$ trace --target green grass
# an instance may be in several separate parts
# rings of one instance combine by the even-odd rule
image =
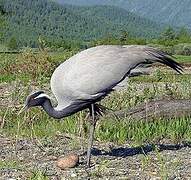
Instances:
[[[171,72],[166,71],[162,71],[159,69],[157,69],[154,73],[148,76],[149,75],[144,75],[131,78],[130,81],[133,82],[151,83],[178,83],[185,82],[183,83],[188,82],[188,84],[191,80],[191,74],[185,74],[179,75],[181,74],[175,74]]]
[[[120,120],[114,119],[107,119],[103,118],[98,124],[96,130],[96,139],[100,141],[109,141],[119,143],[123,143],[129,140],[136,144],[148,143],[157,141],[163,138],[172,139],[173,141],[180,140],[191,140],[191,133],[189,127],[191,122],[191,118],[184,118],[168,120],[163,119],[159,120],[153,120],[152,122],[140,121],[134,121],[127,119]],[[63,121],[59,122],[50,118],[42,112],[38,111],[34,111],[18,117],[17,118],[15,113],[8,112],[8,116],[4,117],[10,121],[6,121],[6,125],[3,130],[3,133],[13,137],[40,138],[48,137],[50,138],[55,136],[59,133],[69,133],[79,135],[79,119],[77,115],[70,117],[66,118]],[[87,124],[86,125],[84,134],[88,137]],[[35,118],[35,112],[38,112],[38,114]]]
[[[32,177],[30,177],[26,180],[49,180],[49,179],[45,174],[45,173],[38,170],[37,170],[33,172],[31,176]]]
[[[150,122],[144,121],[134,121],[127,118],[118,120],[114,117],[107,118],[103,117],[98,123],[96,130],[96,139],[100,141],[110,141],[118,143],[123,143],[126,141],[130,141],[134,144],[139,144],[158,141],[160,139],[164,138],[171,139],[175,141],[184,140],[191,140],[191,134],[190,127],[191,119],[187,117],[184,118],[167,120],[163,119],[154,119]],[[88,135],[88,122],[83,122],[86,113],[81,112],[66,118],[60,121],[55,120],[51,118],[43,111],[39,108],[34,108],[27,112],[18,115],[19,108],[4,108],[0,109],[0,116],[5,118],[5,126],[1,131],[5,134],[15,137],[39,138],[48,137],[50,138],[55,136],[59,133],[70,133],[79,136],[81,130],[80,127],[80,123],[83,125],[82,130],[86,138]],[[149,88],[146,87],[140,91],[138,86],[131,82],[128,91],[117,92],[105,99],[102,103],[106,106],[113,109],[120,109],[133,107],[143,102],[159,98],[165,95],[170,97],[183,98],[190,98],[191,94],[190,83],[186,81],[181,84],[169,85],[168,88],[156,83]],[[21,96],[19,90],[15,90],[12,95],[12,99],[19,97],[20,103],[23,103],[28,93],[28,89],[23,90]]]
[[[1,74],[0,79],[0,83],[7,82],[11,82],[16,80],[20,80],[23,82],[27,82],[25,83],[32,81],[36,82],[45,83],[49,81],[49,77],[50,77],[53,71],[59,64],[73,55],[78,51],[76,50],[71,51],[55,52],[48,52],[44,51],[40,52],[34,52],[30,49],[26,49],[25,51],[19,54],[0,54],[0,72]]]
[[[110,119],[101,124],[97,130],[96,132],[98,140],[110,141],[119,143],[123,144],[125,141],[129,140],[136,144],[140,145],[143,143],[149,143],[153,142],[154,143],[158,142],[158,140],[165,138],[173,140],[173,141],[187,139],[185,140],[190,140],[191,136],[191,133],[188,127],[191,121],[190,118],[183,118],[179,119],[175,119],[169,120],[168,121],[164,119],[158,120],[153,120],[152,122],[140,121],[136,122],[128,120],[124,120],[120,122],[115,120],[115,121]]]
[[[175,141],[178,140],[191,140],[191,136],[190,127],[191,119],[187,117],[178,119],[164,120],[166,119],[157,120],[157,119],[150,122],[142,121],[132,121],[127,118],[119,120],[115,118],[103,118],[98,123],[96,130],[96,139],[100,141],[110,141],[118,143],[123,143],[128,140],[135,144],[139,144],[147,142],[154,142],[162,138],[169,138]],[[19,98],[19,103],[23,104],[27,95],[29,94],[31,84],[35,84],[39,89],[43,89],[43,85],[48,84],[52,72],[57,65],[58,64],[69,57],[76,52],[52,53],[43,52],[35,54],[30,51],[30,50],[18,55],[11,55],[1,54],[0,59],[1,71],[4,71],[0,78],[0,83],[5,82],[10,83],[12,80],[18,82],[18,87],[10,92],[9,98],[11,98],[13,102],[15,98]],[[178,75],[168,71],[158,70],[155,73],[149,76],[143,76],[132,78],[129,83],[129,88],[125,91],[115,93],[103,100],[102,104],[110,108],[115,109],[131,108],[143,102],[164,97],[186,99],[191,98],[191,79],[189,74],[182,75]],[[5,123],[4,127],[0,130],[0,133],[15,137],[20,137],[35,138],[52,137],[59,133],[69,133],[79,135],[80,131],[80,125],[81,123],[84,136],[87,137],[88,131],[88,122],[83,122],[86,113],[82,112],[78,113],[59,122],[51,118],[38,108],[34,108],[27,112],[18,115],[19,108],[2,107],[0,110],[0,117],[4,119]],[[190,57],[177,56],[180,62],[189,62]],[[37,63],[36,65],[30,65],[33,61]],[[11,72],[15,69],[15,73]],[[29,75],[31,71],[33,75]],[[44,68],[47,71],[44,73]]]
[[[174,56],[178,59],[175,59],[180,63],[191,63],[191,56],[190,56],[176,55]]]
[[[3,169],[21,169],[21,166],[19,162],[14,160],[5,161],[1,160],[0,163],[0,170]]]

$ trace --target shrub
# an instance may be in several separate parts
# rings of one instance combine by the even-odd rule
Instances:
[[[171,55],[175,54],[173,46],[165,46],[157,44],[149,44],[147,45],[161,50]]]
[[[4,74],[8,74],[23,75],[28,76],[31,78],[29,79],[35,80],[42,77],[46,77],[50,75],[50,74],[53,70],[55,65],[51,62],[51,58],[50,57],[46,51],[41,51],[37,53],[32,51],[31,49],[25,49],[21,54],[17,55],[15,62],[1,69],[0,73]]]
[[[187,43],[181,43],[183,44],[179,44],[174,46],[174,50],[175,54],[181,55],[185,55],[190,56],[191,54],[191,44]]]

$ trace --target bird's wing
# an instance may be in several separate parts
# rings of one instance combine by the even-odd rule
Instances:
[[[64,63],[59,66],[54,73],[51,83],[55,84],[59,82],[58,88],[60,88],[60,95],[63,93],[64,96],[71,96],[71,98],[79,98],[82,94],[82,98],[88,96],[91,98],[97,94],[108,92],[110,92],[116,85],[122,81],[130,74],[131,70],[135,68],[140,64],[156,62],[160,62],[169,66],[177,71],[181,71],[181,67],[166,54],[162,52],[152,48],[145,46],[99,46],[97,47],[91,48],[81,52],[68,60]]]

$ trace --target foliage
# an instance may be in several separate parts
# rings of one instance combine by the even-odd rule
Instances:
[[[158,39],[158,43],[161,44],[165,45],[166,46],[171,46],[181,43],[191,43],[191,33],[188,31],[189,30],[183,27],[177,32],[171,27],[170,26],[166,28],[161,34],[160,38]]]
[[[40,170],[35,170],[37,171],[34,171],[31,177],[27,179],[30,180],[49,180],[49,179],[45,174],[45,172],[41,172]]]
[[[6,74],[15,74],[19,75],[23,74],[27,77],[34,80],[34,81],[37,80],[37,79],[48,75],[49,74],[46,74],[51,72],[51,68],[54,68],[54,65],[50,63],[50,58],[47,54],[46,52],[34,53],[29,49],[25,51],[17,56],[16,61],[12,64],[10,64],[1,69],[1,73]]]
[[[175,45],[174,48],[174,53],[180,55],[182,55],[191,56],[191,42],[190,44],[186,43],[182,43],[182,44]]]
[[[3,82],[9,82],[18,79],[22,80],[24,82],[28,82],[32,80],[32,81],[37,82],[41,81],[42,82],[47,82],[48,79],[55,68],[59,64],[73,55],[78,51],[76,50],[68,51],[64,50],[60,52],[48,52],[46,48],[42,51],[34,51],[34,49],[26,48],[22,50],[22,53],[16,54],[0,54],[0,60],[1,58],[0,65],[0,75],[1,73],[0,79],[0,83]]]
[[[38,42],[39,36],[44,39],[47,45],[55,48],[62,47],[71,49],[74,47],[79,47],[82,41],[88,42],[92,40],[99,39],[103,37],[106,37],[110,34],[115,37],[120,35],[122,31],[126,31],[130,34],[137,37],[146,37],[150,38],[158,35],[161,29],[161,26],[153,22],[122,9],[116,7],[106,6],[84,7],[68,6],[70,5],[61,6],[54,2],[41,0],[34,0],[36,1],[28,0],[29,1],[21,0],[14,0],[16,1],[6,0],[5,7],[6,11],[10,12],[7,19],[8,23],[8,27],[6,28],[5,33],[4,39],[5,41],[11,37],[15,37],[19,47],[26,46],[34,47],[38,47]]]
[[[0,42],[3,35],[3,30],[5,26],[5,14],[4,16],[5,12],[3,8],[3,6],[4,0],[0,0]]]
[[[8,161],[3,161],[1,158],[0,163],[0,169],[4,169],[2,168],[6,169],[4,168],[11,169],[17,169],[18,170],[22,168],[22,166],[19,161],[14,160]]]
[[[139,45],[145,45],[147,44],[147,40],[143,38],[134,37],[131,35],[126,31],[122,31],[120,35],[116,37],[114,37],[111,35],[108,36],[103,38],[92,41],[92,42],[91,46],[104,45],[130,45],[134,44]]]
[[[15,37],[12,37],[9,41],[7,45],[8,49],[13,50],[17,49],[18,45],[17,47],[17,41]]]
[[[191,32],[189,31],[187,31],[189,30],[184,27],[182,27],[179,31],[177,35],[177,37],[178,41],[182,43],[186,43],[190,42],[191,44]]]
[[[162,32],[161,36],[162,40],[165,40],[163,41],[168,40],[174,40],[176,37],[176,33],[173,28],[169,26],[169,27],[164,30],[164,32]]]
[[[180,31],[176,31],[171,27],[170,26],[165,29],[161,33],[160,37],[155,39],[148,39],[136,37],[132,36],[128,31],[121,31],[120,35],[113,37],[115,36],[110,35],[106,37],[96,40],[93,41],[91,45],[93,46],[106,44],[123,45],[129,45],[133,44],[140,45],[147,45],[152,46],[156,48],[158,48],[172,55],[174,54],[185,55],[190,55],[191,34],[191,33],[184,27],[179,30]]]
[[[188,55],[190,55],[191,36],[191,34],[189,30],[184,27],[181,28],[177,31],[175,31],[172,27],[168,27],[161,33],[160,38],[156,39],[148,40],[147,39],[148,45],[153,46],[162,50],[170,54]]]
[[[191,13],[190,9],[191,5],[191,1],[187,0],[182,0],[180,4],[180,0],[168,0],[168,4],[166,0],[117,0],[66,0],[55,0],[58,2],[62,4],[66,4],[66,3],[70,4],[91,6],[96,5],[108,5],[120,7],[132,12],[136,14],[147,18],[159,23],[169,24],[176,27],[185,26],[186,26],[191,29]]]

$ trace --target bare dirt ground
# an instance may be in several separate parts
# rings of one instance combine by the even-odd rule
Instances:
[[[141,147],[132,147],[127,143],[122,146],[110,143],[101,143],[95,142],[94,148],[92,152],[92,167],[89,169],[86,168],[86,149],[83,149],[85,141],[77,137],[61,136],[60,135],[51,140],[45,139],[40,141],[36,139],[29,140],[25,139],[20,139],[16,140],[1,136],[0,139],[0,158],[2,162],[9,162],[9,165],[6,165],[0,169],[0,180],[17,179],[26,179],[32,175],[36,171],[42,171],[50,179],[54,179],[58,180],[63,179],[167,179],[191,179],[191,144],[185,142],[180,144],[174,144],[167,140],[162,140],[155,148],[151,145],[148,144]],[[68,154],[69,153],[77,153],[80,157],[80,164],[75,168],[60,170],[56,165],[56,161],[59,156]],[[15,162],[11,164],[10,162]]]

